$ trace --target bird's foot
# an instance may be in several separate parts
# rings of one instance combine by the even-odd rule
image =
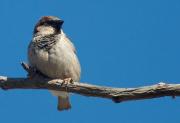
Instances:
[[[71,78],[65,78],[63,81],[63,83],[67,84],[72,83],[73,83],[73,79]]]
[[[66,90],[68,90],[67,86],[68,84],[72,84],[73,83],[73,79],[71,78],[67,78],[63,79],[63,81],[61,85],[61,86],[65,86]]]

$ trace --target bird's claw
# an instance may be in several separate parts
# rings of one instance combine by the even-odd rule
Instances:
[[[63,86],[67,89],[65,90],[69,89],[67,87],[68,84],[72,84],[73,83],[73,79],[71,78],[66,78],[64,79],[63,80],[63,81],[61,85],[62,86]]]
[[[71,78],[65,78],[63,81],[63,82],[68,84],[69,83],[73,83],[73,79]]]

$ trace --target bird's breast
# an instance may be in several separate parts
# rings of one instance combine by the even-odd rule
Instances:
[[[49,51],[46,51],[42,49],[36,48],[38,49],[33,48],[29,48],[29,60],[31,65],[34,66],[41,72],[47,76],[51,78],[58,78],[62,79],[71,77],[74,81],[78,81],[80,77],[80,67],[78,59],[72,48],[69,46],[68,42],[64,41],[65,40],[60,40],[54,45],[53,45]]]

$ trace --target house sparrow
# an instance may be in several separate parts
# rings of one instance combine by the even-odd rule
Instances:
[[[80,78],[81,68],[77,57],[75,48],[73,44],[68,38],[65,34],[62,29],[62,26],[64,21],[54,16],[43,16],[38,22],[35,26],[32,40],[29,45],[28,50],[28,59],[30,66],[34,68],[38,71],[42,73],[44,75],[50,78],[56,79],[56,78],[65,80],[69,78],[70,78],[74,81],[78,82]],[[58,96],[58,110],[63,110],[70,109],[71,105],[69,99],[69,95],[67,92],[59,91],[53,91],[52,89],[52,93],[56,96]]]

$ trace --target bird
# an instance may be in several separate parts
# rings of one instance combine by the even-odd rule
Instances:
[[[28,49],[28,62],[31,67],[34,68],[41,73],[46,76],[53,79],[61,79],[65,81],[63,82],[70,82],[71,80],[77,82],[80,80],[81,68],[74,45],[71,41],[66,35],[63,31],[62,26],[64,22],[63,20],[55,16],[42,16],[36,24],[34,28],[32,39],[29,44]],[[71,104],[69,98],[69,93],[61,91],[50,90],[53,94],[54,95],[58,97],[58,102],[57,109],[60,111],[67,110],[71,108]]]

